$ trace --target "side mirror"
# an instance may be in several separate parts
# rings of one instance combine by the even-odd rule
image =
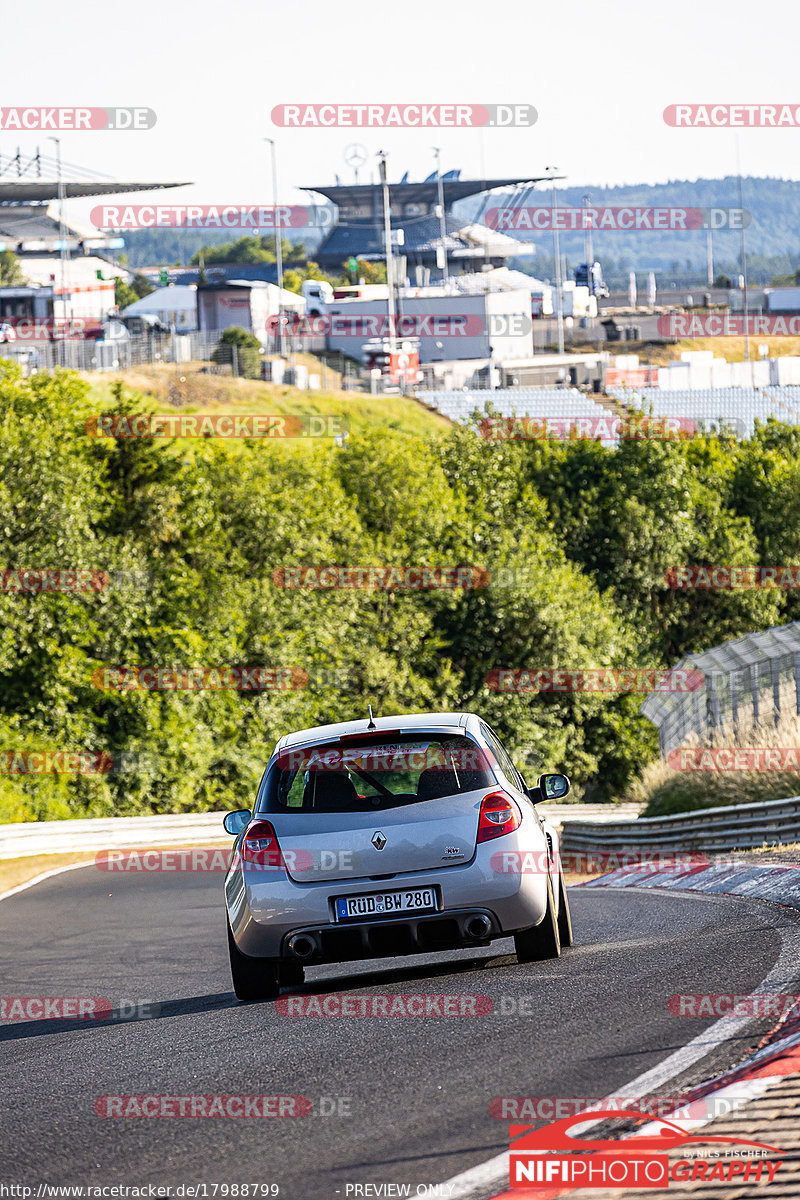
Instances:
[[[571,786],[570,782],[567,776],[562,774],[545,774],[539,777],[537,784],[541,794],[545,800],[554,800],[561,799],[569,793]]]
[[[233,836],[237,836],[247,825],[250,821],[252,816],[250,809],[232,811],[227,813],[224,818],[223,823],[225,831]]]

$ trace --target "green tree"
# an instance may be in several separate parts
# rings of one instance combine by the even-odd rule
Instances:
[[[118,308],[122,309],[153,292],[155,288],[148,278],[140,273],[135,273],[129,284],[123,277],[115,278],[115,302]]]
[[[19,286],[24,285],[28,282],[22,271],[19,258],[10,250],[0,250],[0,286]]]
[[[736,442],[715,438],[696,438],[686,442],[625,440],[617,450],[605,449],[599,442],[527,443],[524,448],[528,477],[545,500],[568,557],[594,578],[601,591],[611,590],[615,603],[639,629],[640,648],[659,663],[670,663],[687,652],[701,650],[777,620],[781,607],[771,595],[746,590],[728,593],[684,592],[671,588],[667,572],[676,566],[727,563],[740,566],[757,560],[757,541],[750,520],[736,510],[732,489]]]
[[[126,308],[140,298],[132,287],[121,277],[117,277],[114,282],[115,302],[116,306],[121,310]]]
[[[245,235],[230,242],[218,243],[202,247],[195,252],[190,261],[194,265],[246,264],[275,263],[277,259],[275,235]],[[305,263],[307,256],[304,244],[291,242],[285,238],[281,238],[282,259],[284,264],[301,265]]]
[[[298,293],[302,292],[302,284],[307,280],[317,280],[326,281],[335,284],[337,280],[325,273],[316,262],[311,261],[299,267],[286,269],[283,278],[284,287],[288,290]]]
[[[366,285],[377,284],[386,284],[386,267],[385,262],[374,262],[363,259],[358,259],[358,279],[363,278]],[[346,270],[338,280],[337,278],[337,283],[350,285],[351,281]]]
[[[255,335],[241,327],[233,326],[223,331],[216,348],[212,354],[211,361],[219,363],[231,363],[239,374],[247,378],[259,379],[261,375],[261,344]],[[237,352],[234,357],[233,350],[234,346]]]

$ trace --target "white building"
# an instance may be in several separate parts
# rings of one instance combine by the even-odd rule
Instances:
[[[417,289],[418,295],[401,294],[397,327],[400,338],[419,336],[420,364],[464,359],[527,359],[533,355],[531,297],[527,291],[498,291],[469,295],[446,294],[441,288]],[[325,307],[325,317],[330,320],[331,328],[325,332],[327,347],[364,362],[363,346],[372,335],[369,327],[353,335],[336,330],[336,318],[373,318],[379,322],[387,318],[387,300],[337,300]],[[375,331],[376,337],[386,331],[382,328]],[[346,324],[340,320],[339,325],[346,329]]]
[[[162,287],[134,302],[123,310],[123,316],[155,317],[163,326],[171,329],[173,325],[177,333],[188,333],[198,329],[197,302],[197,286],[192,284]]]
[[[305,302],[302,296],[264,281],[242,280],[230,280],[223,282],[197,285],[198,328],[210,340],[215,340],[226,328],[238,326],[254,333],[262,343],[266,345],[269,335],[267,324],[268,318],[278,314],[279,308],[283,311],[305,312]]]

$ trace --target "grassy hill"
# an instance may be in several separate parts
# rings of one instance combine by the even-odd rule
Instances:
[[[174,366],[145,367],[100,376],[93,372],[85,377],[90,381],[90,397],[101,404],[106,412],[115,412],[114,387],[121,382],[127,391],[147,401],[145,411],[215,414],[262,414],[300,416],[309,414],[340,417],[346,423],[352,438],[370,431],[388,433],[405,438],[444,433],[452,426],[449,420],[429,410],[413,397],[372,395],[333,388],[317,391],[308,391],[289,386],[201,373],[197,370],[198,364],[188,364],[178,374]],[[308,445],[307,441],[287,438],[286,445],[294,449]]]

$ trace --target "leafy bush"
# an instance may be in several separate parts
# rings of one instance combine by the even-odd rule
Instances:
[[[292,729],[365,715],[370,702],[378,714],[465,708],[481,712],[532,771],[565,769],[587,798],[604,800],[648,786],[658,803],[684,805],[718,785],[708,773],[656,794],[661,776],[630,783],[656,754],[655,732],[639,711],[640,696],[491,691],[486,678],[496,668],[667,666],[686,653],[782,620],[789,604],[781,593],[743,591],[695,596],[669,591],[664,567],[683,562],[789,562],[797,544],[795,511],[800,452],[794,433],[774,424],[745,444],[710,438],[673,446],[631,442],[614,452],[593,444],[490,443],[463,427],[441,437],[382,429],[352,437],[347,448],[319,438],[294,447],[275,441],[155,441],[87,437],[85,422],[101,408],[85,380],[65,371],[22,378],[16,366],[0,363],[0,563],[4,569],[81,568],[112,571],[112,585],[92,592],[0,593],[0,750],[91,750],[131,756],[125,773],[0,775],[0,821],[247,807],[275,740]],[[298,564],[477,565],[489,572],[488,586],[461,590],[292,590],[276,584],[276,568]],[[122,667],[201,668],[296,667],[310,676],[305,686],[269,691],[128,689],[102,687],[103,670]],[[117,387],[112,410],[135,413],[153,405]],[[244,330],[227,331],[228,344],[256,352]],[[795,790],[794,782],[772,779],[768,786]]]
[[[224,330],[214,351],[211,356],[211,361],[223,364],[231,364],[235,369],[235,373],[246,378],[258,379],[261,374],[261,344],[255,335],[241,327],[233,326]],[[237,347],[235,357],[233,347]]]

